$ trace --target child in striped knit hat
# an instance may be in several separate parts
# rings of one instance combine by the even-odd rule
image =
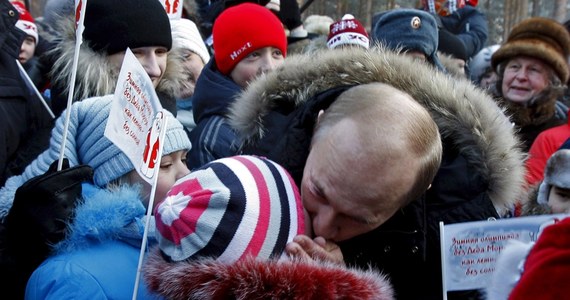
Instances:
[[[289,260],[283,253],[285,246],[296,235],[310,232],[309,222],[302,206],[298,189],[287,171],[276,163],[261,157],[243,155],[216,160],[194,171],[176,182],[163,202],[156,208],[155,213],[159,249],[153,252],[143,270],[150,290],[168,299],[299,299],[312,299],[318,296],[324,299],[352,298],[357,299],[393,299],[391,286],[384,276],[376,272],[345,268],[344,266],[316,261]]]

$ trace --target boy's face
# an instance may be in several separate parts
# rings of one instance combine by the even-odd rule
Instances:
[[[31,36],[26,36],[21,47],[18,59],[21,64],[23,64],[30,60],[33,56],[35,51],[36,44],[35,39]]]
[[[276,68],[282,64],[284,60],[283,53],[279,49],[272,47],[264,47],[253,52],[236,64],[230,75],[233,81],[243,88],[246,88],[252,80],[263,73],[266,73]]]
[[[548,205],[551,209],[553,213],[570,213],[570,189],[566,189],[557,187],[552,185],[548,199]]]
[[[190,172],[186,165],[186,157],[187,151],[183,150],[180,150],[167,155],[162,156],[153,205],[153,209],[165,199],[168,192],[177,180],[190,173]],[[129,173],[130,183],[141,183],[143,187],[142,193],[145,198],[143,202],[146,208],[149,202],[149,198],[151,191],[151,187],[147,182],[143,180],[137,172],[134,170]]]
[[[145,70],[153,83],[153,86],[156,88],[164,74],[167,63],[167,56],[168,50],[164,47],[147,46],[149,47],[142,47],[131,49],[131,50]],[[125,50],[111,55],[109,55],[109,60],[117,70],[120,70],[124,58]]]

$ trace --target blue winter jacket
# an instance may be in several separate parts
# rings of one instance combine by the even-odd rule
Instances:
[[[231,127],[227,124],[227,117],[228,107],[242,90],[231,78],[220,73],[217,68],[213,59],[203,69],[197,81],[194,94],[192,98],[193,113],[196,126],[190,133],[190,139],[192,146],[187,158],[188,167],[192,170],[218,158],[228,157],[238,154],[238,147],[237,136]]]
[[[55,246],[56,254],[50,257],[37,268],[29,279],[26,290],[26,299],[132,299],[144,227],[143,219],[145,211],[136,188],[130,187],[121,187],[117,190],[100,189],[92,185],[83,184],[84,201],[77,207],[75,221],[71,225],[68,237]],[[137,299],[160,299],[148,292],[142,276],[141,275]],[[154,242],[153,234],[149,234],[149,245]]]

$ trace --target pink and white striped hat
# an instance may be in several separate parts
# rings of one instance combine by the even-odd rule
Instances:
[[[163,253],[173,261],[179,261],[201,257],[212,257],[226,263],[231,263],[249,255],[264,259],[281,255],[286,244],[299,234],[303,234],[305,227],[303,210],[298,189],[287,171],[277,164],[265,158],[244,155],[216,160],[178,180],[167,195],[166,199],[155,210],[155,216],[159,246]]]

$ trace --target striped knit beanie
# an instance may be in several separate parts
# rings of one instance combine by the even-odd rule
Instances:
[[[281,255],[286,244],[292,240],[296,235],[304,233],[304,216],[298,189],[290,176],[284,168],[273,162],[264,158],[243,155],[220,159],[207,164],[178,180],[167,195],[166,199],[155,209],[155,216],[159,246],[164,255],[175,261],[205,257],[215,258],[225,263],[232,263],[248,255],[263,259]]]

